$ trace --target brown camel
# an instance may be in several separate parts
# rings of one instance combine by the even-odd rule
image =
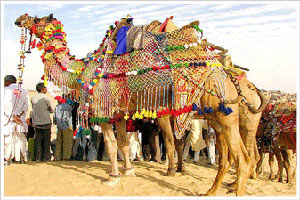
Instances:
[[[256,169],[257,173],[261,173],[261,167],[263,160],[263,153],[268,152],[269,154],[270,175],[269,176],[270,179],[279,178],[278,182],[283,182],[283,168],[285,168],[287,176],[287,183],[291,183],[292,179],[295,177],[296,167],[292,173],[293,154],[296,150],[296,133],[295,129],[296,121],[295,117],[296,113],[296,106],[286,103],[278,103],[275,105],[270,104],[268,105],[262,120],[259,126],[257,134],[258,138],[264,138],[268,141],[263,144],[260,151],[261,158],[257,164],[257,168]],[[278,171],[276,176],[273,171],[274,159],[274,154],[276,158],[278,163]],[[272,134],[272,131],[277,132],[276,134]]]
[[[105,123],[100,123],[104,136],[112,167],[110,178],[106,183],[111,186],[119,183],[119,173],[117,165],[117,144],[122,150],[125,157],[125,171],[132,175],[134,171],[129,160],[128,143],[125,133],[125,128],[132,127],[129,123],[128,117],[150,117],[154,117],[156,112],[160,113],[158,121],[165,135],[167,151],[169,162],[167,175],[174,175],[176,169],[174,161],[174,133],[179,140],[184,128],[180,127],[182,120],[187,121],[182,125],[187,125],[190,118],[195,112],[191,112],[192,102],[196,105],[199,115],[203,111],[208,122],[216,131],[220,157],[218,173],[212,187],[206,195],[215,195],[217,190],[233,161],[237,170],[236,195],[244,195],[246,190],[246,183],[256,160],[256,155],[254,134],[258,125],[261,113],[265,106],[264,98],[261,92],[247,79],[238,66],[232,64],[230,57],[225,56],[227,50],[207,42],[198,37],[201,31],[198,27],[199,22],[194,22],[179,29],[172,25],[172,17],[167,19],[158,29],[159,34],[146,34],[150,39],[145,41],[141,50],[134,50],[131,54],[112,55],[116,47],[113,31],[109,32],[107,39],[104,43],[106,48],[105,55],[97,50],[93,57],[96,61],[89,58],[82,60],[75,60],[69,53],[66,45],[65,34],[55,35],[55,24],[60,23],[51,16],[37,19],[24,15],[17,19],[15,24],[33,31],[37,37],[41,39],[41,47],[45,52],[42,57],[45,67],[45,75],[56,84],[63,85],[80,90],[80,100],[83,119],[87,119],[86,115],[87,107],[92,107],[96,116],[105,116]],[[123,115],[127,121],[122,120],[116,124],[118,132],[118,145],[111,126],[106,119],[114,115]],[[117,26],[115,30],[120,30],[124,25],[130,27],[131,23],[130,16],[121,20],[120,27]],[[102,65],[108,74],[103,74],[95,78],[91,75]],[[138,63],[129,71],[110,66],[111,64],[122,67],[134,62]],[[116,81],[119,76],[124,77],[126,72],[126,86],[122,86],[123,81]],[[183,167],[180,156],[177,171],[182,171]],[[150,88],[157,85],[158,92],[149,89],[146,94],[145,88]],[[176,149],[182,156],[182,148],[180,142]],[[157,30],[154,24],[151,28],[147,25],[146,30]],[[138,77],[136,66],[142,67]],[[101,98],[103,94],[109,95],[109,99]],[[97,83],[93,86],[86,84],[92,81]],[[190,63],[180,63],[187,59]],[[137,86],[144,90],[135,90]],[[144,58],[138,55],[143,52]],[[215,49],[222,52],[214,53]],[[172,32],[167,32],[168,26]],[[161,80],[155,83],[151,80]],[[175,85],[171,86],[175,78]],[[147,96],[147,101],[148,105],[144,102]],[[182,106],[182,99],[186,105]],[[155,37],[161,39],[156,41]],[[155,72],[160,69],[160,73]],[[103,59],[99,60],[102,55]]]

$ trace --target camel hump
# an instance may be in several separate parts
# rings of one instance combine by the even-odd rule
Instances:
[[[172,31],[180,29],[175,25],[175,24],[172,19],[173,19],[173,16],[169,17],[171,18],[166,18],[166,20],[162,23],[161,23],[157,20],[153,20],[155,21],[151,22],[147,30],[148,31],[149,31],[156,34],[168,32],[172,32]]]
[[[198,20],[197,20],[195,21],[194,21],[189,24],[183,26],[182,29],[186,28],[190,28],[196,25],[196,26],[200,26],[198,25],[200,24]]]

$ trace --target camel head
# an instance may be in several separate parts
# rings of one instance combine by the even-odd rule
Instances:
[[[231,56],[229,55],[225,55],[223,56],[219,59],[218,59],[221,64],[226,67],[233,67],[232,60],[231,61]]]
[[[41,18],[36,17],[32,17],[30,16],[26,13],[27,14],[22,15],[18,18],[16,19],[15,24],[16,25],[19,27],[22,27],[22,25],[27,29],[31,31],[32,31],[33,27],[37,28],[36,29],[36,35],[39,39],[44,31],[44,30],[47,25],[53,21],[51,20],[55,20],[57,19],[53,18],[53,14],[51,14],[48,16]]]

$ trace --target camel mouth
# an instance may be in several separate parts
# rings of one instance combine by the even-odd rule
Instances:
[[[15,25],[18,25],[16,26],[21,27],[21,22],[17,21],[15,21]]]

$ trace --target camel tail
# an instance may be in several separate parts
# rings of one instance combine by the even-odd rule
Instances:
[[[258,96],[259,96],[261,100],[261,104],[259,108],[257,109],[256,109],[252,106],[248,106],[248,107],[250,111],[251,112],[255,114],[262,112],[266,107],[268,102],[261,90],[257,89]]]

